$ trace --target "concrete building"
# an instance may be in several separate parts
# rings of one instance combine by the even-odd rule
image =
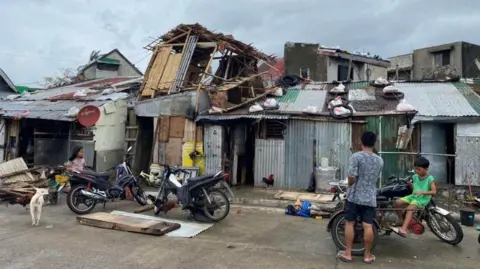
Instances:
[[[105,78],[109,78],[129,76],[143,76],[143,73],[134,66],[118,49],[115,49],[101,56],[97,59],[91,62],[84,67],[83,67],[78,76],[81,81],[86,80]]]
[[[381,59],[378,55],[372,56],[368,53],[351,53],[347,51],[336,48],[323,47],[318,44],[299,43],[287,42],[284,49],[285,71],[285,75],[296,75],[310,79],[314,81],[342,81],[350,79],[354,81],[372,80],[381,76],[386,78],[387,74],[387,68],[390,64],[388,60]]]
[[[458,76],[466,78],[475,78],[480,76],[480,70],[477,66],[476,61],[480,55],[480,46],[462,41],[424,48],[414,50],[411,54],[402,55],[389,58],[391,62],[388,72],[388,79],[394,79],[398,76],[399,81],[408,79],[417,80],[429,80],[444,79],[447,77]]]

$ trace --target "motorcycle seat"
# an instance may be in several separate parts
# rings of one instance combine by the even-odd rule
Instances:
[[[187,179],[188,182],[199,182],[213,177],[214,175],[215,174],[211,174],[207,175],[198,177],[192,178]]]
[[[389,199],[387,197],[383,196],[377,196],[376,199],[378,201],[386,201]]]
[[[110,177],[110,173],[108,172],[97,172],[88,170],[84,170],[80,172],[80,173],[96,177],[103,178],[108,178]]]

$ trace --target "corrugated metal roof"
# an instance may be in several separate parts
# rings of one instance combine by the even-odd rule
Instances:
[[[323,108],[327,94],[327,91],[310,90],[306,90],[288,89],[286,95],[278,99],[280,108],[279,109],[280,111],[297,112],[302,112],[305,107],[310,106],[315,106],[319,108],[319,109]]]
[[[101,95],[102,90],[98,90],[97,92],[93,92],[89,93],[87,97],[74,97],[75,92],[79,90],[83,90],[95,88],[99,88],[108,85],[116,87],[118,84],[120,88],[115,89],[116,92],[124,90],[129,87],[124,86],[130,81],[133,83],[138,81],[139,77],[127,76],[129,77],[124,77],[106,78],[98,79],[91,81],[74,84],[66,86],[48,89],[33,93],[28,96],[24,96],[16,99],[17,100],[29,101],[34,100],[79,100],[86,99],[90,100],[95,99],[96,96],[103,100],[108,95]]]
[[[405,94],[406,101],[415,107],[418,111],[418,116],[451,116],[455,117],[470,116],[479,116],[479,113],[471,106],[469,102],[453,83],[396,83],[395,87]]]
[[[76,119],[65,115],[71,107],[75,107],[80,108],[85,105],[93,105],[98,107],[110,101],[92,101],[88,102],[74,101],[60,101],[54,102],[46,100],[39,101],[0,101],[0,115],[3,117],[14,117],[20,114],[25,111],[29,112],[21,118],[39,119],[66,121],[72,122]]]

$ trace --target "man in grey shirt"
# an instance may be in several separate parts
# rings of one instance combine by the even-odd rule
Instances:
[[[383,159],[373,152],[376,141],[376,135],[371,132],[366,132],[361,136],[362,147],[362,151],[354,153],[350,159],[348,175],[348,182],[347,199],[345,209],[347,214],[345,228],[345,242],[346,250],[338,253],[337,257],[343,261],[348,262],[352,260],[351,254],[354,237],[354,229],[357,218],[361,219],[364,230],[364,243],[365,247],[364,258],[364,263],[371,263],[375,261],[375,256],[370,253],[371,248],[374,238],[372,225],[375,217],[376,199],[376,184],[380,173],[383,168]]]

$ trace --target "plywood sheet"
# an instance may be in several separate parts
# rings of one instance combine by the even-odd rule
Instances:
[[[103,212],[94,213],[82,216],[77,216],[77,220],[80,224],[102,228],[119,230],[124,231],[146,234],[155,235],[159,236],[180,228],[180,224],[171,222],[166,222],[162,220],[151,220],[129,216],[116,215],[108,213]]]
[[[142,96],[151,96],[158,89],[161,82],[161,79],[166,68],[172,50],[171,46],[167,47],[158,47],[155,52],[149,64],[149,72],[148,72],[142,93]]]
[[[158,133],[158,141],[161,142],[167,142],[169,137],[170,121],[170,117],[168,116],[162,116],[164,117],[160,117],[158,121],[159,126]]]
[[[184,134],[185,122],[185,118],[183,117],[175,116],[171,116],[170,119],[169,134],[169,138],[182,138],[183,140]]]
[[[23,158],[17,158],[12,160],[11,160],[0,164],[0,178],[2,174],[3,175],[24,170],[27,170],[28,168]],[[35,180],[31,173],[27,172],[16,176],[13,176],[5,180],[4,183],[8,184],[12,184],[18,182],[31,182]]]
[[[175,81],[176,77],[182,57],[183,53],[178,53],[176,54],[170,55],[170,56],[168,60],[166,68],[162,77],[159,85],[159,89],[163,91],[169,91],[172,85]]]
[[[183,142],[185,142],[194,141],[195,137],[195,126],[197,130],[197,141],[203,141],[203,127],[200,125],[196,126],[195,122],[189,119],[185,119],[185,123],[184,132]]]
[[[307,193],[301,192],[297,192],[281,191],[274,195],[275,199],[285,200],[296,201],[297,199],[302,200],[307,200],[311,202],[312,203],[330,203],[335,195],[325,194]]]
[[[166,144],[165,155],[165,160],[166,164],[171,165],[182,165],[182,138],[172,138],[172,136]]]

